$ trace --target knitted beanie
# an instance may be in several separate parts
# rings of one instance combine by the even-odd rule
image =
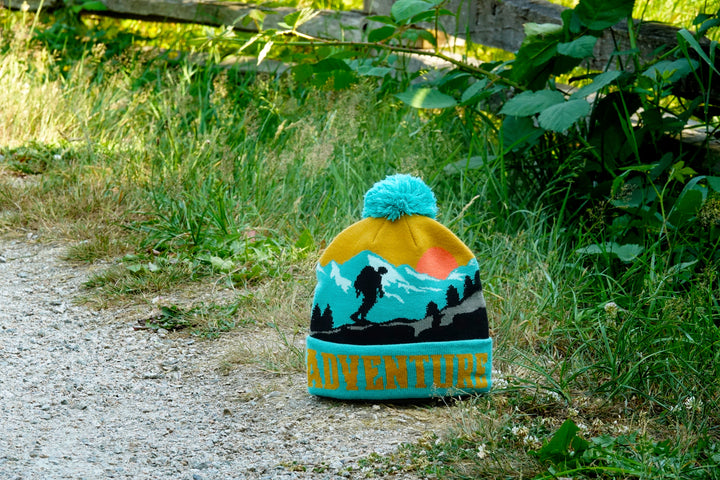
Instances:
[[[377,183],[365,194],[363,219],[344,230],[330,243],[317,264],[317,276],[306,355],[308,389],[311,394],[342,399],[399,399],[422,398],[488,391],[491,385],[491,355],[492,345],[477,261],[469,248],[449,230],[434,219],[437,213],[436,199],[429,187],[420,178],[398,174]]]

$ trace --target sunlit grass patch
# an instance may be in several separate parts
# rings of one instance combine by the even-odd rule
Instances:
[[[258,74],[175,53],[199,46],[190,39],[198,30],[132,22],[130,35],[149,37],[138,42],[171,50],[130,47],[119,32],[104,38],[98,28],[118,25],[109,20],[93,20],[82,28],[92,34],[63,50],[63,31],[50,29],[42,41],[0,39],[0,80],[9,86],[0,95],[0,230],[30,231],[71,241],[65,258],[94,265],[80,300],[94,307],[137,305],[137,328],[227,341],[217,364],[226,374],[242,366],[266,375],[302,377],[315,260],[328,241],[361,216],[363,194],[376,181],[396,171],[420,175],[434,188],[440,208],[439,216],[478,256],[494,341],[492,394],[449,402],[456,422],[449,432],[439,432],[388,457],[372,457],[363,465],[368,476],[410,473],[423,478],[571,477],[576,478],[713,478],[720,461],[718,446],[720,286],[711,255],[683,258],[697,246],[695,240],[643,230],[644,238],[658,235],[624,257],[608,249],[608,200],[589,199],[583,222],[571,222],[548,203],[558,192],[567,199],[577,186],[572,167],[559,177],[544,164],[563,166],[591,147],[554,135],[540,157],[529,159],[526,172],[513,171],[497,137],[498,119],[461,106],[443,111],[421,111],[405,107],[378,78],[363,79],[336,92],[329,83],[308,86],[289,75]],[[693,220],[700,233],[717,242],[717,199],[712,195]],[[14,17],[12,31],[29,33]],[[658,219],[664,204],[648,216]],[[478,168],[444,168],[454,164]]]

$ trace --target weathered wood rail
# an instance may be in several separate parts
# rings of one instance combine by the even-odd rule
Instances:
[[[564,8],[544,0],[450,0],[446,8],[458,13],[457,17],[444,17],[443,26],[449,35],[467,39],[478,44],[494,47],[513,52],[519,49],[525,35],[523,26],[526,22],[562,24],[561,15]],[[264,28],[275,28],[293,8],[279,8],[271,9],[239,2],[211,0],[102,0],[107,9],[96,14],[119,17],[178,22],[187,22],[218,26],[231,26],[240,31],[257,31],[253,22],[245,25],[237,20],[256,8],[267,12]],[[394,0],[364,0],[364,11],[341,11],[321,10],[317,16],[298,29],[302,32],[311,35],[359,42],[369,22],[367,18],[370,14],[388,15]],[[611,29],[597,42],[594,58],[589,60],[589,67],[599,70],[613,67],[613,52],[630,50],[630,43],[627,25],[620,23]],[[643,55],[649,57],[660,49],[669,48],[677,44],[677,28],[659,23],[641,23],[637,32],[637,45]],[[40,6],[49,11],[63,6],[63,0],[27,0],[30,10],[37,10]],[[0,6],[19,9],[25,0],[0,0]],[[711,98],[714,104],[720,103],[720,81],[712,85]],[[687,84],[688,94],[694,94],[697,87]],[[720,71],[720,58],[716,63]]]
[[[523,24],[530,22],[562,24],[561,13],[565,8],[543,0],[450,0],[447,7],[451,11],[460,13],[457,18],[447,17],[443,20],[443,26],[448,34],[468,39],[476,43],[513,52],[519,48],[524,36]],[[267,10],[268,15],[265,21],[265,28],[274,28],[292,8],[269,9],[240,2],[209,0],[102,0],[108,10],[96,13],[103,15],[155,20],[197,23],[218,26],[234,25],[237,30],[255,31],[255,24],[243,25],[237,23],[238,19],[253,9]],[[321,10],[316,18],[302,26],[299,30],[305,33],[356,41],[360,39],[369,14],[389,14],[393,0],[364,0],[364,11],[339,11]],[[648,55],[659,47],[676,44],[677,28],[657,23],[642,23],[639,28],[637,42],[640,50]],[[614,51],[629,49],[627,25],[618,24],[597,43],[595,65],[603,69]],[[63,6],[63,0],[28,0],[29,9],[36,10],[42,4],[44,9],[52,10]],[[0,0],[0,5],[16,9],[21,7],[23,0]]]

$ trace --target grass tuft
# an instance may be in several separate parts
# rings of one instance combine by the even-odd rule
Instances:
[[[716,265],[677,261],[665,246],[649,242],[630,260],[605,252],[589,254],[586,246],[604,245],[603,204],[592,206],[575,230],[543,204],[550,197],[528,198],[526,185],[511,182],[498,148],[493,121],[468,110],[425,112],[407,108],[372,81],[362,81],[342,91],[299,84],[288,76],[251,73],[177,53],[199,47],[197,28],[82,18],[63,27],[48,18],[32,31],[32,18],[0,8],[0,132],[0,232],[29,231],[69,242],[66,259],[96,265],[82,300],[96,307],[133,303],[153,312],[140,317],[139,328],[221,339],[230,345],[220,362],[226,371],[247,363],[267,374],[297,374],[304,369],[303,339],[307,329],[316,257],[334,236],[360,217],[363,193],[377,180],[398,171],[422,176],[434,189],[441,209],[439,217],[478,255],[495,340],[493,393],[454,402],[454,427],[384,457],[370,456],[361,470],[369,475],[411,474],[425,478],[717,478],[720,470],[720,285]],[[709,236],[717,229],[717,199],[711,197],[696,217]],[[671,238],[679,255],[694,247],[679,236]],[[570,187],[558,180],[547,189],[562,193]],[[482,167],[459,171],[454,165],[471,162]]]

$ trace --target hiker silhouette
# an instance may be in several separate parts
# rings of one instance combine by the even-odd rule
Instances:
[[[356,323],[367,323],[367,314],[372,307],[377,303],[378,297],[382,298],[384,294],[382,287],[382,275],[388,272],[386,268],[381,266],[376,270],[371,266],[365,266],[358,275],[354,283],[357,298],[363,295],[362,303],[357,311],[351,315],[351,319]]]

